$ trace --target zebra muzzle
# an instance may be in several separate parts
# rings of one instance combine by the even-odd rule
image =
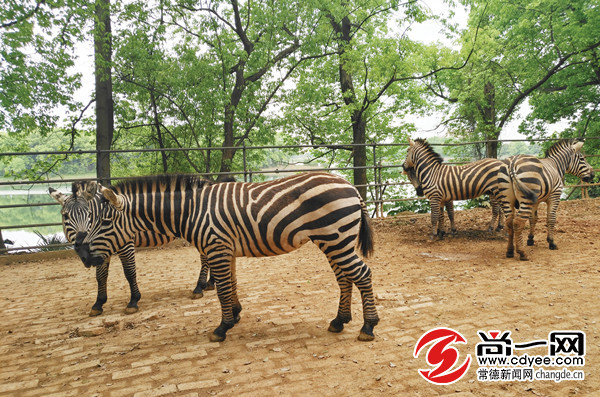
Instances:
[[[90,252],[89,244],[85,243],[86,244],[76,244],[74,245],[74,249],[82,261],[86,268],[98,266],[102,264],[105,260],[100,256],[96,255],[92,255],[91,250]]]

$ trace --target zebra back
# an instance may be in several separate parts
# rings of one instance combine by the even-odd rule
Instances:
[[[404,169],[414,169],[414,176],[421,185],[425,196],[429,199],[440,199],[441,201],[460,200],[475,198],[485,194],[496,194],[498,172],[503,163],[496,159],[484,159],[458,166],[444,164],[441,156],[433,150],[427,141],[423,139],[418,139],[410,144],[404,164]]]

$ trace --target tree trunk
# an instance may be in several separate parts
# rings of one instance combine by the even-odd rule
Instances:
[[[353,134],[353,144],[359,144],[360,146],[353,146],[353,163],[354,167],[353,174],[353,182],[363,199],[366,200],[367,194],[367,188],[366,151],[364,144],[366,141],[366,121],[364,117],[363,109],[355,109],[352,112],[351,119]],[[344,53],[346,48],[351,45],[351,35],[350,33],[352,25],[348,17],[344,17],[339,25],[331,21],[334,28],[340,35],[338,39],[340,51],[339,79],[342,94],[344,101],[347,106],[356,106],[357,101],[352,76],[347,70],[344,59]]]
[[[496,124],[495,97],[495,88],[492,82],[487,82],[484,87],[485,105],[483,109],[484,131],[486,142],[486,158],[497,158],[498,154],[498,142],[496,141],[499,135],[499,131],[497,131]]]
[[[95,79],[96,101],[96,150],[110,150],[113,138],[114,124],[114,114],[112,92],[111,66],[112,58],[110,9],[110,0],[96,0],[95,9],[95,28],[94,33],[95,55]],[[97,152],[97,176],[101,183],[106,184],[110,184],[111,171],[110,170],[110,153],[103,153]]]
[[[234,147],[235,143],[234,138],[234,132],[235,114],[245,88],[244,68],[245,64],[244,62],[240,62],[236,68],[236,81],[235,86],[231,94],[229,103],[226,104],[225,108],[224,131],[224,135],[220,171],[217,180],[222,181],[226,180],[232,176],[229,172],[231,171],[232,163],[236,150]]]
[[[150,92],[151,103],[153,110],[153,114],[155,127],[157,135],[157,139],[159,144],[160,149],[164,149],[165,147],[160,126],[160,122],[158,114],[158,110],[155,96],[153,89]],[[161,154],[163,170],[164,174],[168,172],[168,168],[167,155],[165,151],[161,150]]]
[[[364,144],[362,145],[353,147],[353,166],[354,164],[353,174],[354,184],[359,192],[364,201],[367,199],[367,187],[366,150],[366,146],[364,146],[366,139],[366,122],[359,111],[355,111],[356,117],[354,114],[352,118],[353,136],[353,144]]]

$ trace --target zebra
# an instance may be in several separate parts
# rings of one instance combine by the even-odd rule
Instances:
[[[535,228],[537,220],[537,209],[540,202],[547,202],[547,241],[551,250],[559,249],[554,241],[554,232],[556,221],[556,214],[564,184],[564,175],[568,173],[577,176],[585,182],[592,182],[594,177],[593,169],[586,160],[581,150],[585,140],[579,139],[568,139],[557,141],[545,153],[545,158],[539,158],[529,155],[517,155],[509,158],[498,174],[498,194],[507,218],[508,242],[506,257],[513,258],[515,249],[522,260],[529,260],[524,250],[522,231],[527,220],[530,219],[530,228],[527,245],[533,245]]]
[[[374,340],[373,328],[379,323],[373,292],[370,269],[357,254],[356,245],[365,259],[373,253],[373,234],[366,206],[355,187],[341,177],[321,172],[299,174],[271,181],[256,183],[230,182],[211,184],[195,176],[176,175],[130,179],[109,187],[97,186],[103,197],[98,215],[92,222],[89,233],[76,238],[75,249],[86,265],[97,266],[113,253],[118,251],[134,234],[144,230],[182,238],[195,245],[200,253],[206,255],[210,269],[215,278],[222,316],[220,325],[209,335],[212,342],[225,340],[227,331],[239,321],[242,308],[238,298],[236,275],[236,257],[244,256],[255,257],[272,256],[291,252],[311,240],[326,255],[340,288],[340,296],[337,316],[330,322],[329,331],[340,332],[351,319],[351,305],[352,285],[356,285],[361,293],[364,323],[357,338],[362,341]]]
[[[443,207],[446,206],[450,219],[452,232],[456,231],[454,223],[454,213],[452,201],[475,198],[485,194],[489,195],[492,206],[492,219],[487,230],[492,231],[498,219],[498,225],[496,230],[502,230],[503,222],[501,207],[497,198],[497,174],[502,164],[502,160],[492,159],[483,159],[459,166],[445,165],[441,156],[433,150],[425,139],[416,139],[415,141],[409,140],[409,146],[403,168],[408,175],[412,183],[420,185],[422,192],[430,201],[432,230],[430,238],[433,239],[437,236],[442,239],[444,234],[444,226]]]
[[[424,196],[423,184],[418,178],[414,167],[409,167],[411,168],[404,169],[403,173],[407,175],[408,179],[415,189],[416,193],[419,198]],[[451,229],[452,233],[456,233],[456,229],[454,225],[454,210],[453,201],[447,201],[445,205],[451,225]],[[437,235],[443,234],[443,232],[439,229],[443,229],[444,219],[443,215],[444,213],[444,207],[440,205],[440,212],[438,220],[438,225]]]
[[[61,206],[62,221],[64,234],[69,242],[75,242],[78,233],[86,233],[89,229],[92,213],[97,212],[102,195],[98,192],[95,196],[85,198],[88,182],[72,183],[72,195],[66,195],[50,187],[49,193]],[[175,237],[169,236],[147,231],[143,231],[135,234],[133,241],[126,244],[122,249],[117,252],[122,264],[125,276],[130,287],[130,300],[125,309],[125,314],[132,314],[139,310],[138,305],[141,295],[137,283],[134,247],[158,247],[173,241]],[[97,316],[103,313],[103,306],[107,300],[107,280],[110,261],[110,257],[101,265],[96,267],[96,278],[98,286],[97,298],[90,311],[88,316]],[[214,277],[207,281],[208,271],[208,265],[205,257],[201,258],[202,265],[197,284],[192,293],[192,299],[197,299],[203,297],[203,290],[214,290]]]

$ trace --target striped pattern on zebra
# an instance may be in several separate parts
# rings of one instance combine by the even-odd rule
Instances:
[[[72,184],[72,195],[67,195],[49,187],[49,193],[61,206],[62,223],[65,236],[69,242],[75,242],[78,233],[88,233],[93,212],[97,213],[102,196],[99,192],[94,196],[89,196],[86,200],[84,196],[89,184],[86,182]],[[134,247],[159,247],[172,241],[176,238],[147,231],[143,231],[135,234],[133,242],[127,244],[116,253],[120,258],[125,276],[130,287],[130,299],[124,312],[129,315],[138,311],[138,302],[141,296],[137,283]],[[95,316],[102,314],[104,305],[107,300],[107,281],[110,262],[109,256],[102,265],[96,267],[96,278],[98,286],[97,298],[90,311],[89,316]],[[203,296],[203,290],[214,289],[214,281],[212,277],[207,283],[208,265],[205,257],[202,257],[202,265],[197,284],[192,294],[192,299],[197,299]]]
[[[519,155],[509,158],[499,173],[498,193],[507,218],[506,222],[508,233],[507,257],[514,257],[515,249],[522,260],[528,260],[524,247],[522,234],[526,221],[530,219],[530,228],[528,244],[533,246],[533,239],[537,218],[536,214],[538,206],[542,201],[547,203],[547,241],[551,250],[557,249],[554,239],[554,232],[556,221],[556,214],[564,184],[564,175],[568,173],[577,176],[585,182],[592,182],[594,175],[592,167],[588,164],[581,151],[584,141],[577,139],[568,139],[556,142],[546,152],[546,157],[539,159],[535,156],[525,155]]]
[[[452,201],[476,198],[484,194],[489,194],[492,207],[492,219],[487,230],[492,231],[497,219],[498,225],[496,230],[502,229],[503,218],[501,212],[501,207],[497,198],[497,174],[502,164],[502,160],[492,159],[484,159],[458,166],[444,164],[441,156],[433,150],[427,141],[423,139],[417,139],[414,141],[410,140],[406,158],[403,164],[404,169],[412,183],[420,185],[422,192],[430,201],[432,230],[430,238],[433,239],[437,236],[442,239],[444,234],[444,226],[443,207],[446,206],[451,223],[451,230],[455,233],[454,216]]]
[[[357,245],[365,258],[373,251],[372,232],[366,207],[357,190],[344,179],[328,173],[304,173],[272,181],[257,183],[228,183],[210,184],[196,177],[176,175],[129,180],[109,188],[99,187],[104,197],[97,219],[93,219],[89,234],[76,242],[76,250],[84,262],[93,266],[102,264],[104,259],[120,249],[135,233],[145,230],[182,238],[195,245],[199,252],[206,255],[215,280],[222,313],[221,323],[210,336],[210,341],[223,341],[227,331],[239,321],[242,307],[238,299],[235,258],[240,256],[259,257],[277,255],[293,251],[309,241],[315,243],[327,257],[340,287],[340,297],[337,316],[330,322],[329,331],[340,332],[351,319],[351,305],[352,285],[356,285],[361,293],[364,323],[359,334],[359,340],[374,340],[373,328],[379,320],[376,310],[371,280],[371,270],[356,253]]]

